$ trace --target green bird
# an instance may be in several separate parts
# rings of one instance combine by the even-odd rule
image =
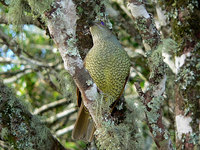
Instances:
[[[130,70],[130,61],[129,57],[117,39],[112,33],[104,24],[97,23],[89,28],[92,36],[93,42],[93,46],[87,55],[84,61],[84,66],[88,71],[93,80],[104,95],[104,99],[108,104],[108,105],[112,104],[118,100],[123,92]],[[91,141],[93,138],[93,134],[95,130],[95,125],[91,118],[89,113],[82,103],[79,100],[79,104],[81,105],[72,135],[72,139],[79,139],[87,141]]]

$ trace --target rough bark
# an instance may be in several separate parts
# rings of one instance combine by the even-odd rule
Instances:
[[[6,87],[1,80],[0,85],[0,134],[1,140],[5,141],[5,142],[10,144],[11,148],[13,145],[15,149],[29,149],[45,150],[43,149],[52,150],[52,149],[59,150],[66,150],[50,132],[44,124],[40,122],[38,118],[30,113],[22,103],[23,102],[16,98],[16,97],[10,88]]]
[[[140,140],[136,138],[138,130],[136,126],[134,126],[132,112],[127,112],[129,115],[129,117],[126,116],[126,120],[119,124],[115,123],[115,116],[112,117],[108,112],[102,113],[100,108],[102,107],[101,101],[101,95],[98,94],[96,84],[92,80],[88,72],[85,70],[81,56],[79,52],[81,51],[85,51],[85,47],[78,44],[85,42],[81,39],[76,37],[81,35],[79,35],[81,24],[84,22],[79,22],[82,17],[77,17],[76,1],[57,0],[54,4],[54,8],[44,13],[47,19],[47,25],[51,35],[57,45],[63,60],[66,70],[70,73],[74,80],[82,95],[84,104],[88,110],[96,125],[96,136],[100,145],[102,149],[124,149],[134,149],[134,147],[140,146]],[[99,1],[95,1],[97,7],[100,13],[102,8]],[[87,24],[85,28],[88,28],[89,24]],[[97,15],[96,13],[92,15]],[[100,112],[97,111],[100,110]]]
[[[136,88],[141,99],[146,109],[145,112],[147,123],[152,134],[154,140],[159,150],[160,149],[173,149],[172,144],[169,133],[168,132],[164,126],[163,122],[162,121],[162,110],[161,110],[164,99],[163,95],[165,90],[166,75],[165,71],[166,67],[163,61],[162,55],[162,51],[159,51],[160,47],[162,44],[158,30],[156,29],[154,21],[152,17],[147,11],[145,8],[144,3],[138,0],[129,0],[129,2],[128,6],[131,11],[133,18],[135,21],[139,31],[142,37],[145,48],[148,54],[147,57],[149,65],[150,72],[150,76],[149,80],[150,82],[150,86],[149,90],[145,93],[144,94],[138,83],[135,84]]]
[[[175,74],[176,76],[174,89],[175,93],[175,110],[176,132],[176,149],[189,149],[187,150],[195,149],[199,149],[199,132],[200,101],[199,97],[200,95],[200,88],[199,84],[200,78],[200,71],[199,67],[200,53],[200,19],[199,12],[200,4],[198,0],[194,1],[183,1],[179,3],[175,3],[172,1],[164,1],[160,2],[160,6],[162,6],[168,11],[172,13],[167,16],[171,20],[170,25],[172,29],[172,35],[173,39],[177,42],[179,48],[176,52],[175,61],[176,70]]]

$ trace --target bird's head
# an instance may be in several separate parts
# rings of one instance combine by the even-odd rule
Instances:
[[[103,22],[99,23],[96,23],[90,27],[90,31],[94,41],[96,40],[105,39],[111,37],[112,35],[111,31],[105,26]]]

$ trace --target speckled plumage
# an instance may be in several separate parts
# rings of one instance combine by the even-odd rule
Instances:
[[[109,97],[109,101],[110,99],[112,104],[120,95],[121,94],[124,87],[124,85],[129,74],[130,68],[130,60],[126,52],[122,47],[119,42],[113,34],[106,27],[102,25],[96,24],[90,28],[91,33],[93,38],[93,42],[94,44],[92,48],[87,55],[85,59],[85,66],[86,68],[89,72],[92,78],[97,85],[100,90],[104,93],[106,97]]]

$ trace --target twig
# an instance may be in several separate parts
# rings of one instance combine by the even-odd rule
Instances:
[[[125,5],[124,5],[122,0],[111,0],[114,2],[118,3],[118,4],[122,10],[126,13],[128,17],[132,19],[132,15],[131,14],[127,9]]]
[[[60,99],[62,100],[58,100],[54,102],[44,105],[39,108],[34,110],[33,114],[37,115],[40,114],[41,114],[54,108],[56,108],[60,106],[68,103],[70,101],[66,99]]]
[[[134,67],[134,63],[131,62],[131,65],[133,66],[131,66],[141,79],[145,81],[145,82],[149,82],[148,81],[144,76],[145,75],[143,75]]]
[[[65,110],[62,112],[56,114],[56,115],[49,118],[45,121],[46,123],[51,124],[52,124],[57,121],[65,117],[70,115],[76,111],[75,106],[74,108],[70,108],[69,110],[69,108]]]
[[[19,44],[18,44],[16,40],[10,37],[6,34],[0,29],[0,39],[2,39],[7,46],[20,58],[23,60],[25,60],[28,64],[42,67],[52,67],[57,65],[59,63],[54,64],[54,63],[41,62],[32,58],[25,57],[22,53],[22,52],[26,52],[22,50],[24,49],[21,49]]]
[[[52,67],[56,64],[52,63],[40,62],[36,60],[28,58],[23,55],[21,55],[18,57],[22,59],[23,60],[24,60],[30,64],[33,65],[44,67]]]
[[[139,96],[144,98],[145,96],[145,94],[144,94],[140,85],[138,82],[135,82],[134,84],[139,95]]]
[[[25,65],[27,63],[24,61],[22,61],[18,59],[14,59],[6,57],[0,57],[0,63],[7,64],[12,64],[10,63],[15,64],[21,64]]]
[[[19,73],[12,77],[11,78],[7,78],[2,81],[6,84],[8,84],[14,82],[20,78],[25,75],[33,72],[33,70],[31,69],[26,69],[28,70],[24,70],[24,72]]]
[[[66,127],[57,131],[56,131],[55,135],[57,136],[55,137],[59,137],[73,130],[74,126],[75,125],[71,125],[71,126]]]

